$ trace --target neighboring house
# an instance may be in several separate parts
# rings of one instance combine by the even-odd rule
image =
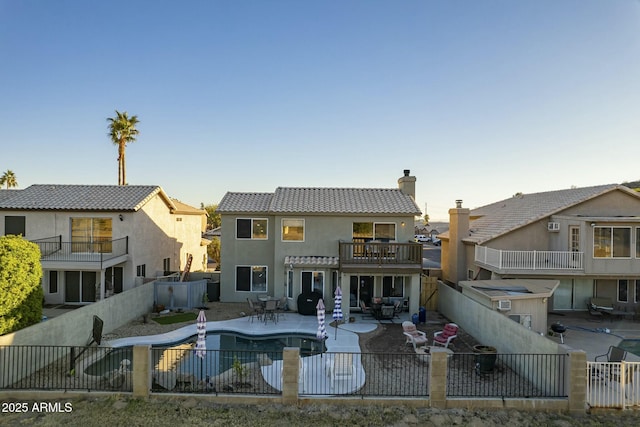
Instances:
[[[289,308],[297,310],[297,297],[315,290],[321,293],[328,308],[332,308],[336,286],[342,286],[344,312],[360,306],[360,300],[369,305],[372,297],[379,296],[402,300],[413,313],[418,311],[422,265],[422,245],[412,242],[414,231],[414,217],[422,214],[415,202],[415,178],[406,173],[398,181],[398,188],[383,189],[329,188],[277,188],[274,193],[227,193],[217,207],[222,219],[221,253],[221,300],[240,302],[264,293],[276,297],[287,296]]]
[[[612,184],[608,185],[520,195],[485,206],[471,210],[462,207],[462,201],[457,201],[457,207],[450,210],[450,227],[448,232],[441,234],[443,280],[455,284],[462,280],[521,278],[556,279],[560,281],[549,306],[552,310],[585,310],[587,300],[593,296],[610,298],[621,308],[631,311],[640,301],[640,194],[624,186]]]
[[[34,185],[22,190],[0,190],[0,235],[20,235],[40,245],[43,274],[42,282],[46,303],[85,304],[131,288],[149,278],[160,276],[169,271],[179,271],[185,267],[188,257],[192,255],[191,271],[204,270],[206,266],[206,241],[201,238],[206,222],[206,212],[169,198],[159,186],[59,185]]]

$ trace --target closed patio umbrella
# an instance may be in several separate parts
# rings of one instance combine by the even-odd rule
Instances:
[[[200,373],[201,379],[203,376],[203,362],[206,356],[206,322],[207,324],[206,316],[204,310],[200,310],[196,323],[197,335],[198,333],[197,340],[195,350],[195,355],[201,359],[201,366]]]
[[[339,323],[343,320],[343,315],[341,307],[342,295],[341,289],[338,285],[335,290],[334,299],[334,303],[333,318],[336,323],[336,330],[334,339],[337,339],[337,332]]]
[[[322,299],[319,299],[316,307],[317,311],[318,328],[316,336],[319,341],[325,340],[327,338],[327,334],[325,324],[325,307]]]

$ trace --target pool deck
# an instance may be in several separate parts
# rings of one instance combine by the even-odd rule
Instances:
[[[318,328],[317,316],[301,315],[293,312],[280,315],[277,323],[270,321],[266,323],[255,319],[251,321],[246,317],[222,321],[207,322],[207,332],[232,332],[258,336],[292,334],[316,335]],[[334,355],[327,354],[311,356],[303,358],[300,374],[301,379],[299,393],[304,394],[313,384],[314,394],[342,394],[351,393],[364,386],[365,376],[360,357],[353,357],[354,381],[340,383],[332,382],[328,374]],[[358,333],[367,333],[375,330],[379,324],[377,320],[356,316],[356,321],[352,323],[341,323],[337,329],[329,324],[334,320],[328,315],[326,321],[327,338],[324,342],[328,352],[361,353]],[[122,338],[104,342],[103,345],[116,348],[137,345],[159,345],[176,343],[198,334],[195,323],[164,334]],[[264,378],[275,389],[282,390],[281,377],[282,361],[272,361],[274,363],[260,367]],[[407,313],[399,319],[394,319],[396,324],[408,319]],[[339,393],[335,393],[335,387],[339,387]]]

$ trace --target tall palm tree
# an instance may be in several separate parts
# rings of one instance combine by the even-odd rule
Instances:
[[[109,125],[109,135],[113,143],[118,146],[118,185],[126,185],[125,156],[125,148],[127,144],[135,141],[139,131],[135,128],[139,121],[136,115],[129,117],[127,112],[120,112],[115,109],[116,117],[111,118],[107,118]]]
[[[0,178],[0,186],[5,185],[7,189],[18,186],[18,183],[15,175],[13,171],[9,170],[7,170]]]

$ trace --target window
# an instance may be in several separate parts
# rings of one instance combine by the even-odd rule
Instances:
[[[390,241],[395,240],[396,236],[395,235],[395,223],[374,223],[374,239],[386,242]]]
[[[58,271],[49,271],[49,288],[48,293],[50,294],[54,294],[58,293]]]
[[[383,223],[357,222],[353,224],[353,240],[357,239],[367,241],[374,240],[378,240],[387,242],[396,239],[396,223]]]
[[[634,289],[635,287],[634,298],[634,302],[636,303],[640,302],[640,294],[639,296],[640,290],[640,280],[634,280],[635,284]]]
[[[289,298],[293,298],[293,279],[294,275],[292,270],[287,271],[287,297]]]
[[[618,279],[618,285],[617,294],[618,302],[628,302],[628,300],[629,280],[624,279],[620,279],[619,281]]]
[[[71,239],[73,252],[86,252],[111,253],[112,228],[112,218],[71,218]]]
[[[236,266],[236,291],[259,292],[267,292],[267,266]]]
[[[636,258],[640,258],[640,227],[639,227],[637,228],[636,229]]]
[[[630,258],[631,236],[631,227],[594,227],[594,247],[593,254],[594,258]]]
[[[318,292],[324,296],[324,273],[321,271],[302,271],[302,293],[305,294],[312,292]]]
[[[569,250],[572,252],[579,252],[580,250],[580,228],[576,226],[571,226],[569,229]]]
[[[267,219],[236,219],[236,239],[267,239],[267,226],[268,222]]]
[[[404,276],[383,276],[383,290],[382,297],[404,297]]]
[[[170,258],[164,258],[163,261],[163,269],[165,273],[171,271],[171,265]]]
[[[143,265],[138,265],[136,268],[136,276],[141,277],[146,277],[146,264],[141,264]]]
[[[5,216],[5,235],[18,235],[25,236],[25,221],[26,221],[24,216]]]
[[[282,241],[304,241],[304,227],[305,223],[303,219],[282,219]]]

